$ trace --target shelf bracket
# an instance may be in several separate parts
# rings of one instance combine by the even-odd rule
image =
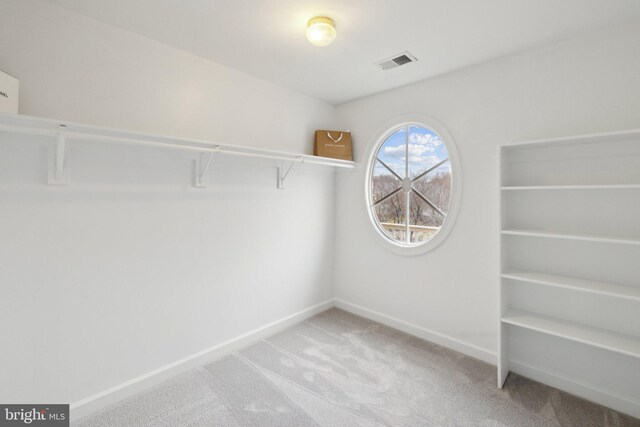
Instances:
[[[48,173],[48,184],[55,185],[68,185],[70,182],[70,168],[68,156],[68,150],[66,142],[66,125],[60,125],[55,145],[49,148]]]
[[[221,151],[217,147],[216,151],[208,153],[200,153],[199,157],[196,159],[194,179],[194,186],[197,188],[206,188],[208,181],[208,172],[214,156],[218,155]]]
[[[296,162],[304,163],[304,159],[301,157],[299,157],[292,161],[291,161],[290,165],[285,169],[287,170],[283,172],[284,168],[284,163],[280,166],[278,166],[277,171],[277,189],[284,189],[286,188],[284,184],[286,179],[291,171]]]

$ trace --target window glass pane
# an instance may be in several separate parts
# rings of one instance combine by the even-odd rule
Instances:
[[[412,125],[409,129],[409,164],[410,176],[414,178],[435,165],[448,158],[448,153],[445,144],[439,135],[432,130]],[[447,162],[437,169],[450,169],[450,162]]]
[[[451,175],[450,168],[445,168],[441,170],[442,166],[413,183],[413,188],[426,198],[441,211],[446,214],[448,211],[450,203],[452,178]]]
[[[406,128],[402,128],[395,132],[386,139],[380,148],[377,154],[377,158],[383,162],[402,178],[405,178],[406,150],[405,146],[406,136]]]
[[[435,236],[444,222],[444,217],[436,211],[415,194],[411,194],[410,214],[410,243],[419,243],[428,241],[434,236]]]
[[[371,204],[381,199],[396,189],[401,186],[401,181],[396,177],[377,160],[375,162],[371,180]]]
[[[400,242],[405,242],[405,220],[406,196],[404,192],[400,191],[386,200],[380,203],[374,207],[374,213],[380,228],[386,236],[393,240]]]

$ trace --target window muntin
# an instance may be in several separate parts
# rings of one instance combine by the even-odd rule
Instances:
[[[437,132],[425,126],[416,124],[405,124],[391,129],[376,149],[372,162],[368,199],[372,216],[379,232],[390,241],[397,245],[408,247],[422,245],[437,235],[446,220],[450,205],[453,186],[451,164],[450,158],[445,142]]]

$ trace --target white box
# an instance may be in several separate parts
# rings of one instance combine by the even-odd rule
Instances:
[[[0,71],[0,113],[13,113],[17,114],[19,109],[19,80],[16,78],[10,75]]]

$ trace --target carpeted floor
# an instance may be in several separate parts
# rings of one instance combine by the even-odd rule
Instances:
[[[497,390],[495,367],[379,324],[336,309],[331,309],[272,337],[208,365],[188,372],[72,424],[77,427],[98,426],[415,426],[640,426],[640,421],[532,381],[510,374],[505,390]]]

